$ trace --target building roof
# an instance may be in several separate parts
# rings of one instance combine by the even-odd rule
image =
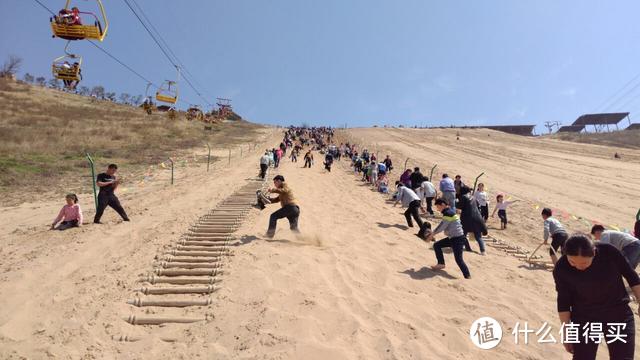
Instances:
[[[563,126],[558,129],[558,132],[580,132],[585,129],[585,125],[566,125],[568,126]]]
[[[587,114],[583,115],[576,119],[572,125],[595,125],[616,124],[629,115],[628,111],[621,113],[611,113],[591,114]]]
[[[498,131],[500,131],[512,134],[528,136],[533,136],[533,130],[536,125],[498,125],[496,126],[481,126],[482,128],[486,128]]]

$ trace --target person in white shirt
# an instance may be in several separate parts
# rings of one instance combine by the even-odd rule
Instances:
[[[497,211],[501,224],[501,230],[506,229],[508,221],[507,217],[507,213],[506,211],[509,206],[514,203],[520,201],[518,200],[508,201],[504,201],[504,195],[500,194],[496,196],[496,206],[491,216],[493,218],[496,212]]]
[[[270,163],[271,159],[269,155],[268,150],[260,159],[260,174],[259,176],[263,179],[265,179],[266,173]]]
[[[426,202],[426,212],[433,216],[434,212],[432,208],[432,202],[437,196],[437,191],[435,187],[429,180],[430,179],[424,176],[420,185],[420,195],[422,200]]]
[[[474,193],[473,198],[477,204],[481,214],[485,222],[489,219],[489,205],[488,196],[484,189],[484,184],[479,182],[476,193]]]
[[[413,216],[419,228],[422,229],[423,223],[422,219],[420,218],[420,214],[419,210],[421,205],[421,201],[419,196],[411,189],[403,185],[401,182],[397,181],[396,184],[398,192],[394,208],[398,202],[401,202],[403,207],[408,207],[404,214],[406,220],[409,227],[413,227],[413,223],[411,217]]]

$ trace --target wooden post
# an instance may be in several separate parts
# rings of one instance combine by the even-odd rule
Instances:
[[[209,172],[210,163],[211,153],[211,149],[209,144],[207,143],[208,150],[207,167],[207,172]]]

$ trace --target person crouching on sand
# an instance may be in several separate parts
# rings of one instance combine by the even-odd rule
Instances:
[[[408,227],[413,227],[412,216],[416,222],[419,228],[421,229],[423,225],[419,210],[421,206],[421,201],[419,196],[411,189],[407,187],[399,181],[397,181],[396,185],[398,192],[395,203],[394,204],[394,208],[400,201],[403,207],[408,207],[404,214],[407,222]]]
[[[82,226],[83,219],[83,215],[76,194],[66,194],[66,205],[63,206],[58,215],[53,222],[51,226],[51,230],[65,230],[74,227],[78,227]],[[62,221],[57,227],[55,226],[61,221]]]
[[[269,226],[266,235],[269,239],[274,237],[278,220],[286,217],[289,221],[291,230],[295,232],[299,232],[298,227],[298,220],[300,212],[300,208],[296,203],[292,191],[288,185],[282,175],[278,175],[273,178],[275,188],[269,188],[267,192],[278,194],[277,198],[270,198],[271,203],[280,202],[281,208],[270,215]]]
[[[446,199],[440,198],[435,201],[435,208],[442,213],[443,218],[439,225],[433,230],[431,234],[426,237],[425,241],[431,241],[437,233],[443,232],[447,237],[434,243],[433,248],[435,252],[438,263],[430,268],[434,270],[440,270],[445,268],[445,262],[442,249],[448,247],[452,248],[455,260],[466,279],[471,277],[469,270],[463,258],[464,249],[467,239],[464,235],[462,224],[459,217],[454,209],[450,207]],[[422,229],[421,234],[426,234],[428,229]]]
[[[557,219],[553,217],[553,211],[549,208],[544,208],[541,213],[541,215],[544,221],[544,229],[543,236],[544,244],[547,244],[550,236],[552,240],[549,253],[554,265],[557,263],[558,259],[556,253],[560,253],[565,243],[568,238],[568,234],[561,223]]]
[[[597,224],[592,227],[591,231],[591,235],[601,244],[605,243],[613,246],[620,251],[630,265],[634,270],[640,262],[640,240],[628,233],[617,231],[607,230],[601,225]]]

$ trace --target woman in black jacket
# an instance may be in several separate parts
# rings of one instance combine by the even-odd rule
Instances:
[[[480,247],[480,254],[485,255],[484,240],[482,240],[482,235],[488,235],[487,227],[478,208],[478,206],[471,197],[471,188],[465,185],[460,188],[460,197],[456,203],[456,207],[460,210],[460,219],[465,237],[466,237],[468,233],[472,233]],[[465,246],[465,251],[471,251],[471,246],[468,239]]]
[[[635,295],[636,299],[640,298],[640,278],[617,249],[609,244],[595,244],[584,234],[575,234],[568,239],[562,249],[563,255],[555,266],[553,273],[557,292],[557,309],[564,332],[564,348],[573,355],[573,360],[595,359],[600,341],[606,343],[609,350],[609,358],[617,360],[634,360],[635,338],[635,328],[634,315],[629,306],[630,299],[622,279],[624,276]],[[573,336],[569,336],[572,328]]]
[[[488,233],[486,225],[478,208],[471,196],[471,190],[468,186],[464,185],[461,188],[461,195],[456,205],[457,208],[461,210],[460,216],[465,236],[466,237],[468,233],[472,233],[479,245],[481,255],[485,255],[485,245],[481,235],[487,235]],[[470,245],[467,239],[465,246],[465,251],[471,251]]]

